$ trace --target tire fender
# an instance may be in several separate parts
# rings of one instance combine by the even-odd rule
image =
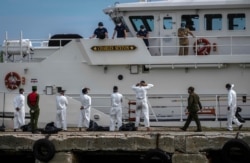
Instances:
[[[152,149],[148,150],[145,156],[144,161],[145,163],[156,162],[157,159],[157,162],[165,163],[169,163],[173,162],[171,160],[171,156],[167,153],[164,151],[160,149]]]
[[[222,156],[223,160],[227,163],[245,163],[249,162],[250,158],[250,148],[248,144],[242,140],[240,139],[232,139],[225,143],[222,149]]]
[[[55,147],[53,143],[47,139],[40,139],[36,141],[33,146],[33,153],[36,159],[41,160],[39,161],[47,162],[51,160],[53,158],[55,154]]]

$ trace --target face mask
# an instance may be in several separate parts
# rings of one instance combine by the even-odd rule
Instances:
[[[145,31],[145,28],[144,28],[142,29],[141,30],[141,31]]]
[[[104,26],[99,26],[100,29],[104,28],[102,27]]]
[[[116,25],[121,26],[121,23],[118,23],[120,24],[118,24]]]

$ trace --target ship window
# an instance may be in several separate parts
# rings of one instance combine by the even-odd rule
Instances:
[[[182,23],[185,23],[187,28],[189,28],[190,31],[199,31],[199,15],[182,15],[181,20]]]
[[[204,17],[204,21],[205,19],[204,24],[205,22],[204,26],[205,30],[222,30],[222,15],[220,14],[206,14]]]
[[[170,29],[170,30],[173,29],[172,25],[173,21],[172,23],[172,17],[164,17],[163,20],[163,29],[167,30]]]
[[[152,16],[129,16],[129,19],[135,31],[139,31],[140,30],[140,26],[143,25],[144,25],[147,30],[148,31],[150,32],[154,30],[154,17]]]
[[[228,30],[245,30],[245,14],[228,14],[227,18],[228,20]]]

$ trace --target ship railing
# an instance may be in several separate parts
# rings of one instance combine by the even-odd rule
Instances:
[[[245,36],[240,35],[228,36],[219,35],[215,36],[201,36],[189,37],[188,55],[193,55],[197,56],[202,55],[219,55],[232,56],[249,55],[250,39],[250,35],[243,35]],[[64,41],[75,40],[73,39],[23,39],[21,34],[20,39],[14,40],[10,40],[6,37],[6,42],[10,41],[14,41],[15,45],[20,41],[20,45],[17,47],[11,47],[7,44],[1,46],[1,60],[5,60],[7,62],[15,62],[19,61],[28,62],[33,62],[37,59],[35,54],[35,50],[47,49],[50,50],[57,50],[63,47],[62,42]],[[179,37],[174,36],[164,37],[153,37],[153,36],[149,38],[150,45],[149,50],[152,56],[178,56],[180,47],[179,44]],[[60,45],[56,46],[48,46],[49,40],[58,41]],[[22,47],[22,42],[24,42],[19,40],[24,40],[29,41],[27,45],[26,50]],[[14,50],[13,54],[8,52],[10,48],[13,52]],[[48,56],[39,56],[40,57],[45,57],[40,59],[44,59]],[[17,54],[19,55],[12,55]]]
[[[189,45],[187,45],[188,49],[188,55],[197,55],[195,56],[202,55],[245,55],[250,54],[249,52],[250,42],[250,35],[236,35],[230,36],[219,35],[215,36],[198,36],[192,37],[190,36],[188,37],[189,41]],[[152,56],[171,56],[178,55],[179,53],[179,48],[181,47],[179,44],[179,37],[175,36],[161,37],[153,37],[153,36],[149,38],[150,45],[149,46],[149,50]],[[181,46],[184,47],[186,46]]]
[[[170,94],[161,95],[157,95],[149,94],[148,96],[148,100],[150,117],[151,121],[157,121],[155,122],[166,121],[182,121],[186,118],[188,114],[187,107],[187,101],[188,95]],[[227,115],[227,94],[199,94],[202,105],[202,109],[198,113],[201,119],[206,119],[216,121],[221,121],[226,119]],[[135,118],[134,112],[136,108],[135,98],[134,95],[128,94],[124,94],[125,98],[123,102],[123,117],[124,121],[128,121]],[[103,96],[99,96],[91,95],[93,100],[92,108],[93,107],[109,115],[110,107],[111,109],[110,102],[110,95]],[[250,107],[250,102],[249,104],[250,97],[245,94],[238,94],[238,106],[242,108],[242,114],[244,118],[250,118],[250,112],[248,111]]]
[[[4,40],[4,42],[2,46],[1,44],[0,51],[0,62],[38,62],[47,58],[47,55],[52,53],[42,53],[45,55],[39,55],[37,56],[36,52],[45,50],[49,51],[54,50],[52,51],[60,50],[64,45],[66,40],[68,42],[75,39],[24,39],[20,38],[22,39],[8,40]],[[49,41],[55,41],[59,44],[55,46],[49,46]],[[28,40],[29,44],[29,45],[23,43],[27,42]]]
[[[149,110],[150,116],[150,120],[158,122],[165,121],[184,121],[188,114],[187,109],[187,102],[188,94],[148,94]],[[227,94],[199,94],[202,105],[202,110],[199,114],[201,120],[217,121],[221,121],[226,120],[227,114]],[[0,92],[0,117],[4,116],[5,117],[9,116],[8,112],[14,112],[13,103],[13,99],[17,93],[4,92]],[[92,107],[108,115],[109,115],[111,106],[110,101],[110,95],[108,94],[99,95],[91,94],[92,100]],[[237,97],[237,101],[238,107],[242,108],[241,115],[244,119],[249,120],[250,118],[250,111],[249,113],[250,105],[250,96],[242,93],[238,93]],[[122,107],[123,111],[123,120],[126,121],[128,120],[129,116],[129,109],[135,109],[135,105],[129,107],[129,101],[135,101],[135,94],[124,94],[124,99]],[[79,94],[75,95],[71,94],[66,95],[74,99],[79,100]],[[48,106],[48,108],[54,108],[54,103],[52,107]],[[129,117],[135,116],[134,114]]]
[[[33,56],[35,50],[42,50],[46,49],[51,50],[57,50],[61,48],[66,44],[72,40],[78,39],[80,38],[62,38],[58,39],[54,38],[40,39],[24,39],[22,31],[20,33],[20,38],[14,39],[9,39],[7,31],[5,34],[5,39],[3,40],[3,44],[1,44],[0,49],[0,62],[36,62],[44,59],[48,56],[40,56],[37,58]],[[51,41],[51,45],[49,45],[50,40]],[[38,58],[41,57],[43,58]]]
[[[13,119],[14,117],[14,107],[10,109],[9,106],[11,106],[7,103],[11,103],[12,104],[14,98],[12,98],[18,94],[19,93],[14,93],[0,92],[1,101],[0,102],[0,117],[2,118],[1,121],[2,119],[2,124],[4,124],[4,120],[5,118],[9,118]],[[30,119],[30,114],[27,110],[27,112],[25,112],[25,119]],[[11,98],[11,99],[9,98],[10,96]]]

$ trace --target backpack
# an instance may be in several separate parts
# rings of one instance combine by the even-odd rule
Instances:
[[[46,124],[45,128],[42,130],[42,133],[45,134],[52,134],[59,133],[57,132],[62,130],[63,129],[57,128],[54,124],[54,122],[49,122],[51,123]]]
[[[122,126],[118,129],[121,131],[136,131],[136,128],[134,123],[125,123],[127,124],[122,124]]]

